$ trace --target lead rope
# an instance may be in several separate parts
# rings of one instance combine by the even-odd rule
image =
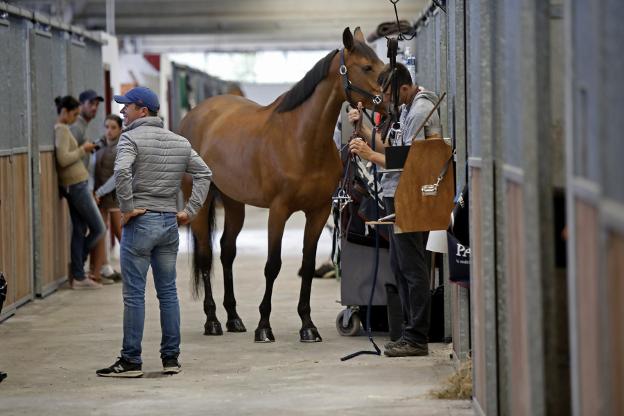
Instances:
[[[379,230],[375,228],[375,258],[373,274],[373,281],[367,307],[366,318],[366,329],[369,340],[374,347],[374,351],[366,350],[358,351],[343,357],[339,360],[346,361],[361,355],[374,355],[381,356],[381,350],[375,342],[372,335],[371,322],[371,315],[372,303],[375,291],[378,276],[379,256]],[[377,219],[380,215],[379,206],[377,202],[378,195],[377,178],[377,166],[373,162],[373,184],[376,214]],[[371,134],[372,150],[375,151],[375,138],[377,131],[377,127],[373,122],[373,128]],[[361,126],[362,119],[361,106],[359,106],[360,116],[354,130],[353,138]],[[374,105],[371,118],[374,120],[376,105]]]

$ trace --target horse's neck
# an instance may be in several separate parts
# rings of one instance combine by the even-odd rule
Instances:
[[[308,154],[311,152],[326,152],[328,147],[334,146],[332,139],[335,126],[339,115],[343,100],[338,84],[339,77],[331,70],[335,69],[332,67],[326,78],[318,84],[313,94],[297,109],[300,122],[297,131],[297,135],[305,147],[304,151]]]

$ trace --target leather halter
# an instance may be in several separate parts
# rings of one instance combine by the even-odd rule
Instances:
[[[378,105],[382,103],[383,99],[381,95],[376,95],[369,92],[355,85],[349,80],[347,71],[348,72],[347,68],[345,64],[344,53],[344,47],[340,51],[340,63],[339,72],[342,77],[342,81],[344,90],[347,96],[348,101],[353,105],[355,105],[351,97],[351,91],[354,91],[366,97],[371,99],[374,105]]]

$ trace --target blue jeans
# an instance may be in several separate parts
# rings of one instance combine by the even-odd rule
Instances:
[[[64,193],[68,203],[72,224],[71,251],[71,264],[70,269],[72,275],[75,280],[81,280],[85,279],[84,264],[88,255],[100,238],[104,236],[106,228],[99,210],[91,193],[89,190],[87,181],[84,181],[64,188]]]
[[[155,286],[160,305],[160,319],[162,334],[160,354],[162,358],[177,357],[179,353],[180,335],[180,313],[176,287],[176,261],[179,241],[178,228],[175,213],[165,213],[148,211],[144,214],[136,217],[123,227],[120,258],[123,287],[124,312],[123,327],[124,332],[121,356],[128,361],[134,363],[141,363],[141,344],[143,335],[145,314],[145,289],[147,272],[151,263]]]

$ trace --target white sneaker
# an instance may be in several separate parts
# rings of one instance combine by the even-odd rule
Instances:
[[[103,286],[100,284],[87,277],[85,279],[81,280],[75,280],[74,278],[73,282],[72,289],[77,290],[101,289]]]

